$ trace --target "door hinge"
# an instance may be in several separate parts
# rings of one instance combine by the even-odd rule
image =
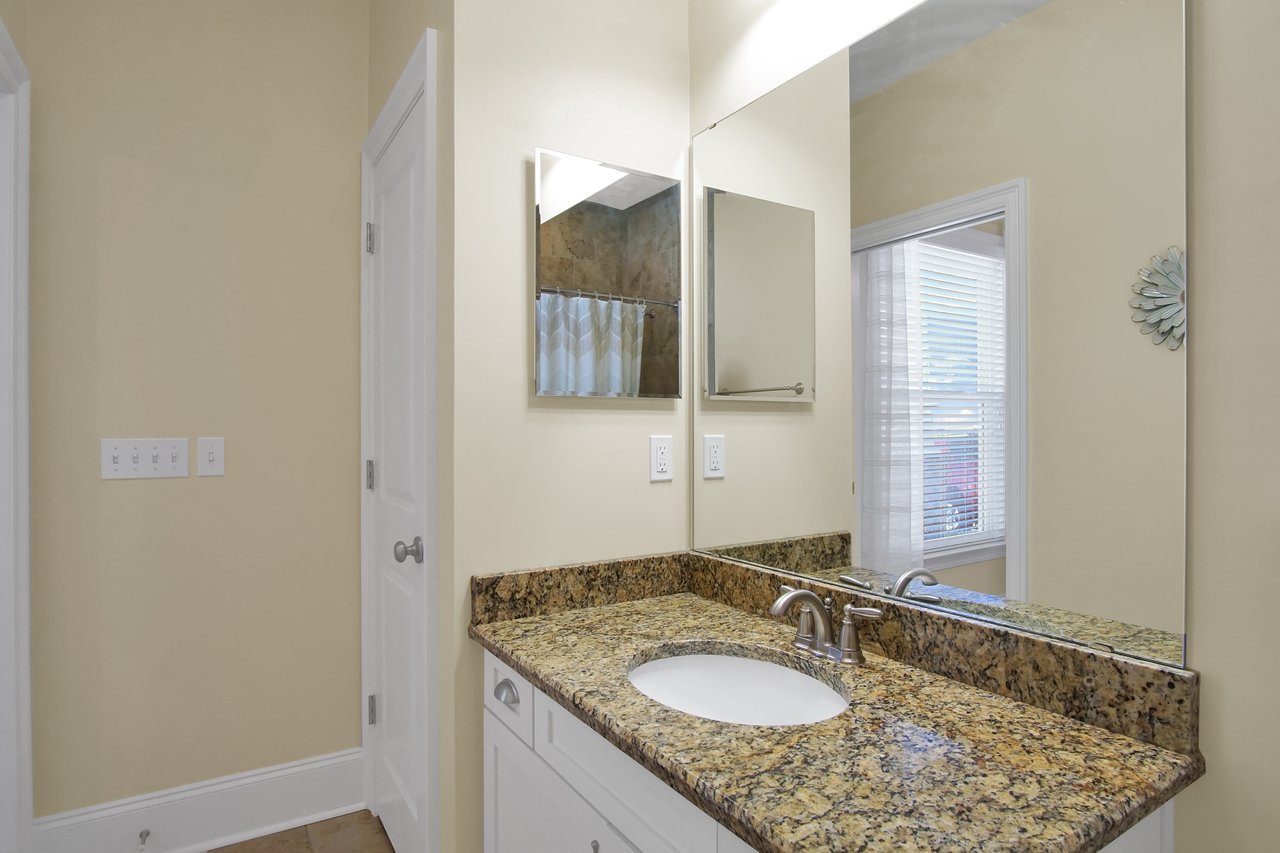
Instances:
[[[365,249],[367,253],[372,254],[374,253],[374,225],[370,222],[366,222],[366,244]]]
[[[856,494],[856,482],[852,482],[851,485],[851,492],[852,494]]]
[[[372,694],[368,696],[368,725],[376,725],[376,696]]]
[[[374,490],[375,474],[375,466],[373,460],[366,460],[366,490]]]

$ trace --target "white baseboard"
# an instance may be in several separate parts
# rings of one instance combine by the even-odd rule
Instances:
[[[151,830],[145,853],[194,853],[363,809],[362,751],[358,748],[215,779],[37,819],[31,853],[136,853],[142,829]]]

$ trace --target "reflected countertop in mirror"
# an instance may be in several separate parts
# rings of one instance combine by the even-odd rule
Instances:
[[[858,565],[878,590],[908,567],[925,567],[939,579],[940,607],[1138,656],[1181,665],[1184,645],[1185,351],[1152,345],[1131,319],[1130,288],[1153,257],[1186,243],[1184,10],[1182,0],[1030,0],[1015,3],[929,0],[882,30],[777,88],[693,138],[694,249],[705,254],[706,188],[724,188],[814,211],[815,399],[809,407],[765,407],[720,399],[694,399],[692,435],[724,435],[724,478],[693,477],[693,546],[731,555],[743,543],[776,543],[750,560],[830,580]],[[832,531],[850,531],[836,562],[784,565],[786,544]],[[699,349],[707,347],[706,271],[692,327]],[[694,359],[694,384],[706,386],[704,359]],[[903,522],[902,506],[917,507],[918,521]],[[894,310],[905,328],[890,332]],[[756,308],[767,325],[769,305]]]

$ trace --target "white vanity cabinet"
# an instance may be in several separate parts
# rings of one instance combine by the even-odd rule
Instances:
[[[484,853],[710,853],[751,853],[753,849],[540,691],[488,651],[484,652],[484,790]],[[1106,847],[1106,853],[1172,853],[1172,806],[1168,804]]]
[[[487,651],[485,655],[484,772],[484,853],[744,853],[753,849],[671,789]]]

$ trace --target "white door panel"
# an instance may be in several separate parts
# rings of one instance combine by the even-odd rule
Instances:
[[[434,258],[428,256],[428,233],[435,228],[428,202],[431,175],[427,175],[425,98],[419,98],[366,174],[366,212],[373,229],[373,253],[366,256],[364,283],[364,453],[374,464],[373,488],[364,492],[365,590],[372,599],[363,611],[374,623],[367,632],[366,680],[376,699],[376,722],[366,727],[365,746],[372,764],[370,806],[379,814],[397,853],[429,853],[435,832],[432,816],[435,717],[436,501]],[[421,537],[421,556],[395,554],[396,542],[410,546]]]

